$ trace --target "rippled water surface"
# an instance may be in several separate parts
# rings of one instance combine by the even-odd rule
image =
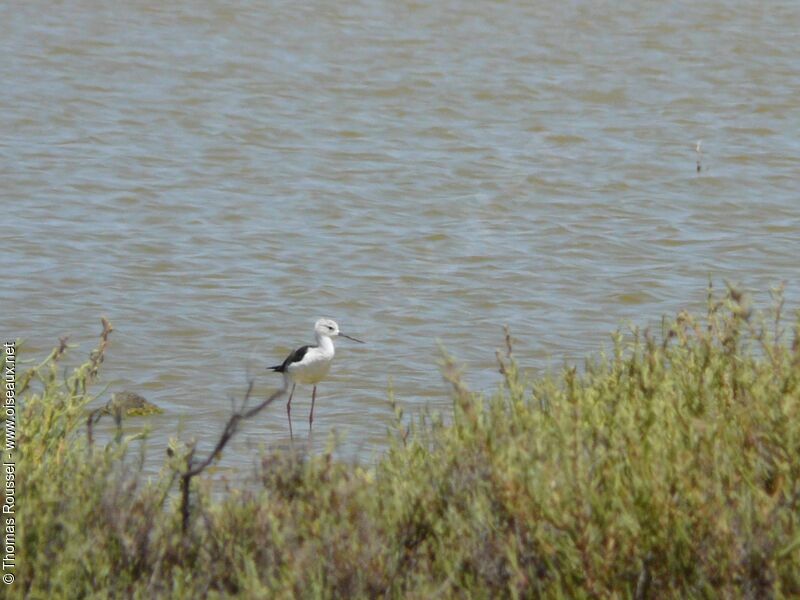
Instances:
[[[450,407],[436,363],[438,341],[463,362],[472,388],[490,391],[498,384],[493,351],[502,344],[502,324],[512,327],[521,364],[533,373],[597,352],[620,323],[657,324],[661,315],[702,306],[708,278],[738,282],[763,300],[769,287],[785,279],[791,307],[800,296],[800,7],[795,0],[682,2],[371,2],[107,2],[76,0],[62,3],[13,2],[0,8],[0,163],[3,236],[0,329],[5,337],[25,337],[28,352],[41,356],[61,335],[80,345],[75,358],[90,351],[103,314],[116,326],[103,376],[112,390],[135,389],[168,410],[153,422],[156,446],[182,428],[184,436],[211,440],[251,372],[261,398],[279,382],[263,368],[281,361],[292,347],[311,342],[314,318],[329,315],[368,346],[340,341],[331,378],[319,387],[314,442],[319,448],[336,429],[345,455],[375,456],[391,412],[386,403],[389,381],[407,410]],[[284,407],[276,406],[248,426],[231,461],[251,461],[255,446],[286,442]],[[295,432],[305,436],[310,389],[296,395]]]

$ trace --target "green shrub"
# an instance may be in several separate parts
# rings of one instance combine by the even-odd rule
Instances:
[[[656,337],[647,332],[615,336],[613,352],[557,375],[526,380],[513,359],[510,339],[498,362],[505,383],[491,399],[467,391],[452,360],[445,358],[442,371],[452,387],[453,419],[423,415],[410,425],[399,410],[383,457],[371,468],[337,462],[328,451],[320,456],[266,454],[248,486],[212,495],[208,475],[192,480],[191,517],[184,532],[176,483],[187,453],[173,452],[159,477],[143,478],[137,451],[147,440],[119,437],[103,446],[86,438],[87,405],[109,333],[89,361],[64,380],[58,376],[64,348],[58,349],[42,364],[21,377],[17,464],[18,490],[17,581],[5,591],[30,598],[83,597],[465,597],[797,597],[800,586],[800,319],[785,333],[777,310],[768,318],[753,314],[739,294],[732,291],[720,302],[710,296],[708,313],[702,321],[683,312]]]

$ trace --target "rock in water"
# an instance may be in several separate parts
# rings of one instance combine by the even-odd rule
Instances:
[[[107,404],[103,412],[110,415],[129,416],[145,416],[163,413],[164,410],[150,402],[140,395],[133,392],[123,391],[112,395],[111,399]]]

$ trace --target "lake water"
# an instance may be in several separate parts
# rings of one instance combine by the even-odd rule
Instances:
[[[345,332],[368,341],[364,347],[341,339],[330,379],[319,386],[313,445],[320,449],[335,429],[341,454],[369,460],[379,449],[391,412],[386,401],[389,384],[408,413],[451,406],[436,363],[439,342],[462,362],[470,386],[490,392],[499,382],[493,351],[502,345],[504,324],[512,327],[519,363],[532,374],[596,353],[619,324],[652,325],[684,308],[702,309],[708,280],[738,282],[765,305],[769,287],[786,280],[789,306],[797,308],[800,291],[800,5],[796,0],[681,2],[430,2],[351,0],[344,2],[73,2],[10,2],[0,8],[0,163],[3,234],[0,333],[26,339],[27,356],[42,356],[64,334],[78,345],[73,361],[92,349],[104,314],[115,326],[101,385],[137,391],[167,410],[151,422],[157,452],[175,432],[211,444],[229,410],[229,396],[241,394],[251,373],[263,398],[281,379],[263,368],[280,362],[293,347],[313,341],[313,322],[319,315],[335,318]],[[283,402],[248,424],[228,462],[249,464],[258,445],[285,444],[288,434]],[[306,436],[310,388],[295,395],[295,434]]]

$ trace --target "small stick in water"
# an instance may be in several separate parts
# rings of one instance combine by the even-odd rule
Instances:
[[[701,160],[702,152],[701,148],[702,140],[698,140],[696,143],[696,147],[695,150],[697,155],[696,166],[696,172],[701,172],[702,168]]]

